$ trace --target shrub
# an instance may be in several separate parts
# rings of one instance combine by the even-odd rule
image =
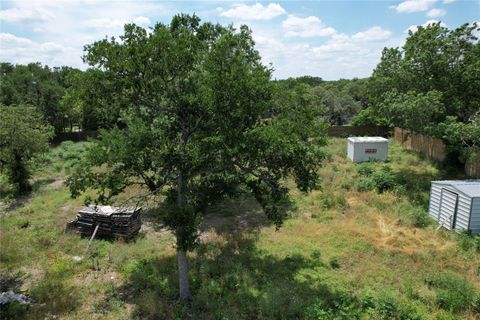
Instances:
[[[379,171],[376,171],[372,174],[370,178],[372,179],[375,186],[378,192],[382,193],[393,188],[397,185],[396,178],[395,176],[388,167],[386,167]]]
[[[474,298],[472,302],[472,306],[474,311],[475,312],[479,314],[480,314],[480,292],[478,292]]]
[[[468,232],[464,232],[459,235],[459,241],[458,243],[461,249],[465,251],[466,251],[470,250],[473,246],[474,245],[473,240],[469,233]]]
[[[373,190],[375,187],[374,182],[372,179],[368,178],[364,178],[360,180],[357,185],[357,190],[363,192]]]
[[[34,300],[41,304],[45,304],[44,308],[47,313],[60,314],[74,310],[78,306],[77,291],[74,286],[68,284],[64,276],[56,272],[48,272],[42,280],[36,285],[30,289],[30,293]]]
[[[469,307],[474,304],[475,298],[475,289],[467,280],[449,272],[444,272],[439,275],[427,280],[428,284],[436,289],[436,303],[440,308],[454,312],[459,312],[465,310]]]
[[[476,251],[480,253],[480,235],[477,235],[474,239],[475,247]]]
[[[331,268],[333,269],[337,269],[340,268],[340,264],[338,258],[334,257],[332,258],[331,258],[329,263]]]
[[[18,319],[22,318],[27,310],[27,306],[19,303],[17,302],[7,302],[9,303],[2,304],[1,307],[0,311],[1,316],[0,318],[3,320]]]
[[[330,191],[325,191],[327,192],[322,192],[319,197],[322,203],[322,205],[323,209],[328,210],[334,208],[338,208],[342,209],[346,207],[346,201],[343,193],[334,193]]]
[[[376,297],[374,304],[374,309],[373,313],[375,314],[376,318],[388,320],[392,319],[405,320],[421,320],[426,318],[423,310],[415,303],[409,302],[402,299],[398,297],[398,295],[392,292],[387,291],[383,292]]]
[[[414,207],[410,212],[410,216],[412,220],[412,225],[419,228],[423,228],[429,225],[430,221],[431,221],[429,216],[428,214],[423,208],[419,207]]]
[[[328,293],[331,295],[318,300],[306,308],[305,315],[305,319],[319,320],[360,319],[363,312],[360,304],[355,297],[345,292],[341,292],[337,293]]]
[[[15,194],[15,186],[8,181],[8,177],[4,174],[0,174],[0,199],[7,199],[14,198]]]
[[[342,182],[340,186],[343,190],[347,190],[347,191],[351,189],[351,185],[350,182]]]
[[[359,164],[357,169],[359,174],[362,176],[367,176],[371,175],[374,171],[373,164],[372,162],[364,162],[360,164]]]
[[[360,180],[357,186],[358,191],[367,191],[375,189],[380,193],[382,193],[385,191],[393,189],[398,186],[397,178],[388,166],[384,166],[379,169],[375,169],[371,163],[368,162],[360,165],[358,169],[358,173],[363,176]]]

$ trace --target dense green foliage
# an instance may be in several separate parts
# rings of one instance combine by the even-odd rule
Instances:
[[[27,65],[14,65],[7,63],[0,63],[0,104],[7,105],[15,105],[26,104],[34,106],[49,123],[54,127],[56,132],[60,132],[78,122],[78,115],[73,113],[70,107],[62,104],[61,101],[67,86],[67,79],[72,72],[76,72],[76,70],[69,67],[53,68],[46,66],[42,66],[38,63],[31,63]]]
[[[22,105],[14,105],[8,106],[0,105],[0,172],[7,176],[8,180],[13,188],[12,193],[16,195],[24,193],[30,190],[28,161],[36,154],[47,150],[48,146],[48,140],[53,136],[53,129],[50,125],[46,124],[40,113],[33,107]],[[0,193],[6,193],[3,189]]]
[[[120,110],[114,108],[110,101],[106,100],[107,92],[111,91],[111,84],[105,73],[98,70],[91,70],[83,71],[65,66],[51,68],[47,66],[43,66],[39,63],[31,63],[27,65],[13,65],[9,63],[0,63],[0,104],[7,105],[28,104],[34,106],[54,128],[56,133],[73,130],[73,127],[85,130],[96,130],[100,128],[110,128],[119,123]]]
[[[287,91],[291,91],[295,92],[299,90],[303,91],[304,103],[306,108],[322,106],[323,110],[321,116],[332,125],[342,125],[349,124],[351,120],[360,110],[362,106],[366,106],[368,102],[366,83],[365,79],[355,79],[349,80],[343,79],[336,81],[324,81],[319,78],[304,76],[305,77],[292,78],[276,81],[277,89],[281,94]]]
[[[453,30],[443,27],[439,22],[423,27],[414,32],[410,31],[405,44],[402,48],[384,48],[381,60],[368,80],[369,106],[361,111],[353,120],[353,124],[376,124],[396,126],[443,139],[453,149],[459,149],[465,157],[479,151],[480,139],[479,130],[480,100],[480,44],[475,34],[480,29],[476,23],[463,25]]]
[[[323,155],[321,148],[325,143],[325,125],[318,105],[305,106],[300,94],[282,101],[273,98],[274,89],[270,80],[270,70],[261,64],[259,54],[254,48],[250,30],[244,26],[237,31],[231,27],[203,23],[195,16],[180,15],[174,17],[170,25],[158,23],[151,33],[135,25],[127,25],[119,41],[106,39],[87,46],[85,60],[95,68],[104,70],[103,74],[113,85],[111,91],[103,92],[104,98],[122,111],[124,126],[101,132],[101,139],[90,148],[86,160],[68,181],[73,196],[77,196],[91,187],[99,191],[98,201],[104,203],[123,192],[128,186],[139,185],[148,192],[138,198],[154,196],[157,203],[163,206],[162,220],[174,233],[179,254],[192,249],[197,241],[199,223],[206,208],[226,197],[243,192],[250,192],[262,206],[267,216],[279,226],[285,217],[290,195],[285,179],[291,175],[301,191],[309,191],[318,184],[318,169]]]

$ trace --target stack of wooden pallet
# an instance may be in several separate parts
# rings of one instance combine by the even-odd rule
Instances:
[[[81,208],[78,212],[76,219],[68,223],[67,228],[76,230],[84,236],[92,236],[97,226],[98,226],[96,234],[98,236],[120,238],[128,240],[135,236],[139,231],[141,227],[140,208],[126,208],[106,206],[101,206],[90,205],[90,206]]]

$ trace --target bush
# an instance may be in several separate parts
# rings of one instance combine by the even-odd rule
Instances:
[[[374,302],[374,310],[375,318],[388,320],[392,319],[405,320],[421,320],[426,318],[424,313],[417,304],[406,301],[398,297],[398,295],[392,292],[383,292],[377,296]]]
[[[413,208],[410,212],[410,216],[412,220],[412,225],[419,228],[423,228],[429,225],[431,221],[429,216],[427,212],[422,208],[420,207],[415,207],[417,208]]]
[[[476,251],[480,253],[480,235],[477,235],[474,239],[475,247]]]
[[[362,176],[367,176],[371,175],[374,171],[373,164],[372,162],[364,162],[360,164],[359,164],[357,169],[358,173]]]
[[[8,303],[1,305],[0,314],[1,315],[0,319],[5,320],[15,319],[19,319],[24,315],[27,310],[27,306],[19,303],[17,302],[8,302]]]
[[[375,187],[374,182],[372,179],[368,178],[364,178],[360,180],[357,185],[357,190],[363,192],[373,190]]]
[[[458,243],[461,249],[465,251],[467,251],[471,249],[474,245],[474,242],[471,236],[468,232],[464,232],[459,235],[459,241]]]
[[[347,190],[347,191],[351,189],[351,185],[350,182],[342,182],[340,186],[342,188],[340,189],[346,190]]]
[[[454,312],[460,312],[466,310],[475,303],[476,296],[474,287],[465,279],[458,276],[452,273],[445,272],[426,281],[428,284],[436,289],[436,303],[440,308]]]
[[[338,258],[334,257],[332,258],[331,258],[329,263],[331,268],[333,269],[337,269],[340,268],[340,264]]]
[[[15,186],[8,181],[8,177],[4,174],[0,174],[0,199],[9,199],[14,198],[15,194]]]
[[[34,300],[41,304],[45,304],[45,311],[48,313],[59,314],[71,311],[77,307],[78,303],[76,288],[74,286],[67,284],[64,278],[55,272],[51,272],[46,274],[44,278],[37,285],[30,289],[30,293]]]
[[[322,203],[322,206],[324,210],[328,210],[334,208],[338,208],[343,209],[347,206],[345,198],[343,192],[338,194],[328,191],[324,192],[322,192],[319,197]]]
[[[366,164],[359,167],[358,172],[363,178],[359,182],[357,186],[358,191],[367,191],[375,189],[380,193],[383,193],[384,191],[391,190],[398,186],[397,178],[388,165],[376,170],[370,164]]]
[[[370,177],[373,181],[376,188],[378,192],[382,193],[385,191],[393,189],[397,184],[396,180],[396,176],[392,173],[389,167],[384,167],[382,170],[374,172]]]
[[[307,307],[305,314],[305,319],[319,320],[360,319],[363,312],[360,304],[355,297],[345,292],[341,292],[337,293],[328,293],[331,295],[318,300],[314,303]]]

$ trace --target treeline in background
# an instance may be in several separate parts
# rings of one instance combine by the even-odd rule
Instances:
[[[480,31],[476,24],[465,24],[451,31],[437,22],[410,32],[403,48],[385,48],[380,61],[369,78],[348,80],[326,81],[319,77],[307,76],[271,81],[275,87],[272,107],[286,103],[296,103],[306,108],[322,105],[324,118],[332,125],[370,125],[395,126],[442,139],[449,148],[449,152],[462,161],[475,155],[480,147],[480,45],[477,37]],[[110,94],[116,90],[113,79],[109,79],[109,75],[97,69],[80,70],[65,66],[53,68],[36,63],[25,65],[13,65],[9,63],[0,63],[0,105],[33,105],[53,127],[56,133],[78,130],[97,130],[103,128],[122,127],[121,112],[129,106],[110,98]]]

